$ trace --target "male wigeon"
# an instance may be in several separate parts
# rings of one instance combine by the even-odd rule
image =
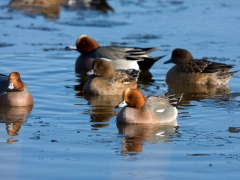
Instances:
[[[122,123],[134,123],[157,124],[166,124],[171,125],[169,124],[177,125],[176,116],[177,118],[178,112],[178,111],[176,107],[180,101],[182,97],[182,95],[178,97],[174,97],[176,96],[172,94],[165,94],[154,96],[148,96],[144,97],[144,96],[140,90],[136,89],[131,89],[129,88],[124,91],[123,96],[123,101],[116,107],[124,107],[118,114],[117,118],[117,122]]]
[[[91,75],[92,75],[86,83],[83,88],[83,94],[104,95],[121,95],[125,89],[130,88],[137,88],[137,79],[139,74],[139,70],[115,70],[112,64],[108,61],[101,59],[96,59],[93,63],[92,70],[91,70],[86,74]]]
[[[13,72],[8,75],[10,76],[0,75],[0,105],[9,106],[28,106],[33,105],[33,98],[31,94],[27,85],[21,80],[20,75],[18,72]]]
[[[234,65],[229,65],[227,64],[209,61],[206,59],[194,59],[190,52],[184,49],[183,49],[178,48],[173,50],[170,60],[165,62],[164,64],[169,63],[175,63],[176,65],[171,68],[168,72],[166,76],[167,83],[168,82],[174,82],[187,83],[200,84],[215,85],[227,84],[232,76],[239,71],[229,72],[229,71],[233,66]]]
[[[81,54],[76,61],[75,65],[76,69],[89,70],[91,69],[93,60],[97,58],[105,58],[110,60],[113,65],[115,69],[134,69],[139,70],[139,68],[142,70],[149,70],[156,61],[160,59],[165,56],[153,57],[151,57],[147,54],[153,51],[158,50],[157,48],[147,48],[131,47],[111,46],[113,45],[105,46],[100,46],[97,41],[96,41],[92,38],[86,35],[81,35],[77,40],[75,45],[66,47],[66,49],[71,50],[76,50]]]

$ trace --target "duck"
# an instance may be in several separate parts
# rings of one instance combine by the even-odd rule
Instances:
[[[77,51],[82,54],[77,58],[75,65],[76,70],[77,69],[86,70],[91,70],[93,60],[97,58],[105,58],[109,60],[113,65],[115,69],[125,69],[148,70],[152,67],[154,63],[165,56],[153,57],[151,57],[147,54],[153,51],[160,50],[157,48],[149,48],[131,47],[115,46],[111,45],[105,46],[100,46],[98,42],[94,39],[84,34],[84,35],[79,36],[74,46],[68,46],[64,49],[69,50],[77,50]]]
[[[86,73],[90,76],[90,77],[88,81],[84,84],[83,91],[84,95],[88,94],[93,95],[122,95],[123,91],[127,88],[137,88],[137,81],[139,74],[139,70],[131,69],[133,70],[115,70],[112,64],[108,61],[104,59],[95,59],[93,62],[92,68],[93,69]]]
[[[123,94],[123,100],[116,108],[123,108],[118,114],[116,119],[117,123],[132,124],[156,124],[169,125],[173,125],[177,126],[177,122],[176,120],[178,113],[177,106],[181,100],[183,95],[177,97],[171,92],[165,94],[157,95],[152,95],[144,96],[142,92],[138,89],[127,88]]]
[[[169,82],[175,82],[193,84],[219,85],[223,85],[228,83],[231,77],[239,71],[236,71],[230,72],[230,70],[233,66],[233,65],[216,62],[210,61],[206,59],[194,59],[192,55],[188,50],[179,48],[177,48],[172,51],[171,59],[163,63],[165,64],[170,63],[174,63],[175,65],[167,72],[166,77],[166,81]]]
[[[12,72],[8,75],[10,76],[3,75],[5,74],[0,74],[0,105],[5,106],[29,106],[33,105],[33,98],[27,85],[21,80],[20,73],[16,72]]]

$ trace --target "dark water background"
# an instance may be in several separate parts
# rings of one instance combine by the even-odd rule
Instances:
[[[8,74],[13,71],[17,71],[21,73],[22,78],[29,86],[34,98],[34,104],[33,108],[0,109],[0,169],[1,179],[120,179],[124,178],[135,179],[240,179],[240,123],[239,112],[240,74],[238,73],[230,80],[229,87],[208,89],[204,87],[195,89],[191,87],[181,87],[174,85],[166,85],[165,76],[172,65],[162,63],[169,59],[173,49],[178,47],[187,49],[197,58],[207,57],[211,60],[235,65],[234,70],[240,70],[240,1],[207,0],[199,1],[186,0],[182,1],[170,1],[166,0],[150,1],[124,0],[118,1],[110,0],[106,2],[110,7],[98,8],[94,6],[85,6],[82,2],[78,7],[66,5],[67,1],[58,1],[60,6],[54,5],[53,9],[32,8],[19,0],[20,4],[12,4],[8,0],[0,2],[0,55],[1,73]],[[116,124],[116,114],[120,111],[112,107],[121,100],[121,97],[100,99],[83,97],[77,90],[81,80],[80,74],[75,73],[74,66],[78,53],[64,50],[65,46],[74,44],[77,37],[82,34],[86,34],[97,40],[101,46],[111,44],[145,47],[157,47],[162,49],[151,54],[155,56],[168,55],[152,67],[147,77],[139,80],[139,86],[145,94],[161,94],[173,88],[177,92],[184,92],[185,96],[179,108],[178,124],[180,128],[176,131],[172,127],[142,126],[131,125],[127,126],[120,126]],[[27,117],[21,114],[29,114]]]

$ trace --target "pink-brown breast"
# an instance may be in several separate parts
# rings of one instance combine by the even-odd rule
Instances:
[[[147,109],[143,111],[141,109],[137,109],[128,107],[126,107],[120,111],[117,117],[117,122],[124,123],[142,123],[151,124],[160,123],[160,121],[154,117],[149,109]]]
[[[1,92],[0,99],[0,105],[9,106],[28,106],[33,105],[33,98],[27,86],[25,84],[25,88],[24,91],[20,92]]]
[[[1,97],[0,95],[0,103],[1,105],[12,106],[29,106],[33,104],[33,100],[32,96],[28,94],[24,94],[23,92],[10,92],[12,93],[7,93],[2,95]]]

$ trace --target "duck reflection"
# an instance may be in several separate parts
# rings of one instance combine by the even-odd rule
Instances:
[[[96,96],[84,95],[84,98],[89,101],[89,105],[92,105],[92,109],[90,110],[90,114],[91,122],[95,123],[91,126],[95,128],[100,128],[109,126],[108,122],[110,118],[111,118],[117,115],[117,112],[114,112],[115,106],[119,104],[121,102],[122,98],[122,96],[121,95],[117,96]]]
[[[68,2],[65,0],[13,0],[9,3],[9,7],[12,9],[15,9],[24,11],[26,13],[32,15],[43,15],[47,18],[49,19],[56,18],[59,16],[60,10],[62,5]]]
[[[178,127],[173,125],[150,124],[127,124],[117,123],[117,126],[119,133],[125,135],[123,142],[122,151],[122,155],[128,155],[126,154],[134,155],[133,152],[143,152],[142,148],[144,144],[145,140],[146,141],[151,144],[161,142],[168,142],[172,140],[170,139],[179,134],[177,131]]]
[[[154,84],[154,80],[152,78],[153,76],[150,71],[146,70],[142,71],[139,73],[138,81],[138,84],[139,88],[143,88],[143,89],[147,87],[148,86],[150,85],[148,84]]]
[[[0,106],[0,122],[2,122],[6,124],[6,129],[9,136],[17,136],[19,132],[20,128],[21,130],[21,125],[26,122],[27,118],[27,117],[30,113],[33,107],[34,106],[18,107],[12,107]]]
[[[98,10],[104,13],[107,13],[109,11],[114,11],[114,9],[110,6],[109,5],[106,1],[107,0],[68,0],[67,3],[64,4],[64,7],[68,9],[74,10],[83,9],[89,9]]]
[[[78,92],[77,93],[76,95],[78,96],[82,96],[83,94],[82,92],[84,85],[88,80],[90,76],[89,76],[85,74],[89,71],[76,69],[75,70],[77,81],[79,84],[74,86],[74,90]]]
[[[9,7],[12,9],[22,10],[28,14],[33,15],[42,15],[46,18],[49,19],[53,19],[58,18],[62,7],[66,9],[74,10],[85,9],[89,9],[98,10],[106,14],[109,10],[112,11],[114,10],[107,4],[106,0],[88,0],[90,1],[82,0],[13,0],[9,3]]]
[[[200,100],[206,98],[213,98],[218,96],[222,96],[229,93],[230,91],[230,89],[228,85],[214,85],[196,84],[188,84],[172,82],[167,82],[168,86],[169,89],[173,89],[175,93],[182,93],[184,94],[182,103],[186,103],[186,101],[191,100]]]

